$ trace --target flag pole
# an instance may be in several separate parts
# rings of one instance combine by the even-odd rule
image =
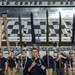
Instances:
[[[31,11],[31,29],[32,39],[32,43],[33,47],[34,47],[36,43],[35,36],[34,26],[33,21],[33,13]]]
[[[33,19],[33,13],[31,11],[31,29],[32,41],[32,46],[34,49],[36,45],[35,34],[34,26]],[[35,75],[36,75],[36,70],[34,66],[34,71]]]
[[[49,45],[49,29],[48,18],[48,10],[46,10],[46,43],[48,47]]]
[[[48,14],[48,10],[46,10],[46,40],[47,48],[48,50],[49,42],[49,30],[48,17],[49,17]],[[49,75],[50,74],[50,70],[49,65],[46,70],[46,75]],[[50,63],[48,61],[47,65]],[[48,60],[48,56],[47,59]]]
[[[75,39],[75,14],[73,14],[73,24],[72,29],[73,27],[72,32],[72,51],[74,51],[74,45],[75,41],[74,43]]]
[[[61,33],[62,35],[61,28],[61,12],[59,12],[59,47],[61,47]]]
[[[20,13],[18,18],[19,24],[19,32],[20,44],[21,50],[23,46],[22,37],[22,31],[21,20]]]

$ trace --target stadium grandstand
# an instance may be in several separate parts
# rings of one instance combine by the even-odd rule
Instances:
[[[2,58],[1,54],[2,52],[4,56],[7,60],[11,59],[8,57],[12,57],[14,61],[20,65],[22,71],[20,72],[24,73],[23,72],[26,68],[25,68],[27,65],[27,73],[29,74],[26,75],[31,75],[28,73],[30,73],[30,66],[28,69],[28,67],[32,61],[33,62],[33,66],[31,69],[34,68],[35,71],[36,66],[35,68],[36,64],[39,68],[43,66],[44,70],[49,69],[50,69],[50,64],[54,61],[53,75],[56,75],[57,72],[56,67],[62,68],[63,68],[64,63],[66,63],[66,70],[65,69],[63,70],[67,71],[64,75],[69,75],[75,75],[75,74],[67,74],[67,72],[69,72],[68,69],[69,68],[73,70],[70,71],[74,72],[73,67],[75,68],[75,4],[75,0],[0,0],[0,59]],[[46,58],[48,63],[47,64],[49,66],[47,69],[46,64],[44,61],[43,62],[45,63],[45,67],[40,63],[41,59],[44,59],[44,55],[48,54],[49,51],[52,58],[52,62],[51,59]],[[40,58],[38,62],[41,64],[40,67],[35,58]],[[34,71],[32,75],[38,75],[36,73],[37,72],[40,73],[38,69],[34,74]],[[21,58],[22,52],[23,52],[27,53],[22,56],[22,61]],[[74,59],[70,60],[70,64],[69,62],[69,58],[71,57]],[[12,56],[14,55],[15,58],[16,56],[17,62]],[[0,69],[0,75],[3,75],[1,74],[2,68],[0,68]],[[62,62],[59,62],[58,66],[56,66],[59,60]],[[19,65],[17,68],[15,68],[17,71],[19,73],[18,69]],[[0,67],[2,62],[0,60]],[[74,54],[74,55],[70,56],[70,54]],[[59,59],[58,61],[58,57],[62,57]],[[63,63],[61,59],[61,58],[63,58]],[[58,75],[63,75],[63,74],[62,73]],[[4,69],[6,66],[5,64],[5,67],[3,66]],[[5,61],[8,63],[9,63],[10,62]],[[31,52],[36,51],[33,53]],[[31,62],[28,61],[32,60],[31,61]],[[8,64],[6,65],[10,66]],[[71,64],[70,65],[70,66],[67,65]],[[23,75],[24,74],[20,74],[21,75]],[[28,56],[29,58],[26,57]],[[24,61],[23,59],[24,56]],[[60,70],[61,73],[61,68]],[[47,75],[47,73],[45,74]],[[8,75],[7,73],[6,75]],[[19,75],[18,73],[17,75]],[[30,63],[27,63],[28,62]],[[61,64],[61,67],[60,66]],[[49,74],[49,71],[48,72]]]
[[[47,23],[46,25],[46,11],[48,11],[48,17],[49,33],[49,41],[48,39],[49,43],[48,48],[51,52],[53,49],[53,47],[57,47],[56,50],[59,50],[58,46],[59,44],[59,12],[61,12],[61,50],[65,51],[66,50],[72,50],[72,41],[73,25],[73,15],[75,11],[74,3],[75,1],[73,0],[60,0],[62,1],[58,0],[57,1],[53,0],[43,0],[41,1],[37,0],[39,1],[30,0],[32,1],[28,0],[19,0],[21,1],[17,0],[16,1],[14,0],[0,0],[0,17],[2,28],[2,46],[3,50],[7,50],[6,36],[5,34],[4,23],[2,17],[2,13],[7,13],[7,26],[6,30],[8,34],[8,38],[10,45],[11,49],[17,50],[15,49],[18,48],[16,49],[21,50],[20,47],[20,36],[19,19],[18,20],[20,14],[21,19],[22,36],[22,42],[24,47],[28,47],[28,50],[31,50],[32,46],[32,40],[31,19],[31,11],[33,14],[33,20],[35,35],[35,39],[37,44],[39,45],[40,49],[41,50],[45,51],[47,49],[46,42],[46,32],[47,34],[46,29],[47,31],[46,27]],[[25,5],[24,5],[25,3],[23,2],[29,2]],[[41,2],[39,5],[38,2]],[[45,1],[45,5],[44,3]]]
[[[48,10],[49,14],[48,22],[49,24],[49,42],[51,46],[53,44],[51,43],[59,42],[59,11],[61,11],[62,22],[61,26],[62,30],[61,38],[62,36],[62,46],[71,46],[72,29],[73,21],[73,15],[75,8],[73,7],[54,7],[56,8],[52,7],[51,8],[47,7],[48,8],[43,7],[39,8],[40,7],[34,8],[27,8],[17,7],[19,8],[15,7],[17,8],[12,7],[14,8],[10,7],[9,8],[7,7],[3,8],[5,7],[1,8],[0,9],[1,10],[0,13],[2,16],[3,11],[5,13],[7,13],[7,21],[8,19],[7,28],[8,34],[10,45],[12,46],[14,45],[15,47],[17,42],[19,44],[20,39],[19,38],[19,25],[18,16],[20,13],[21,17],[22,33],[23,43],[27,44],[29,46],[31,43],[31,38],[32,40],[31,33],[31,24],[30,13],[33,12],[34,20],[33,19],[34,23],[34,27],[36,40],[36,42],[39,36],[40,41],[40,45],[43,46],[43,45],[46,46],[46,10]],[[5,47],[7,45],[5,44],[6,38],[4,30],[4,24],[2,18],[3,17],[1,17],[2,29],[2,42]]]

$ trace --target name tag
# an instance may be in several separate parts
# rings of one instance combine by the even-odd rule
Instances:
[[[20,67],[22,67],[22,64],[20,64]]]
[[[43,70],[45,70],[45,66],[42,65],[41,68]]]

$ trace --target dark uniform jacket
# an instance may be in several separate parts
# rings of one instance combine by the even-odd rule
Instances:
[[[15,67],[16,65],[17,62],[18,64],[17,59],[16,57],[10,57],[12,56],[8,57],[8,66],[11,68]]]
[[[1,57],[0,60],[0,75],[4,75],[5,68],[5,64],[7,61],[7,59],[3,57]]]
[[[44,58],[43,59],[46,65],[46,68],[52,68],[54,71],[54,61],[53,57],[49,55],[47,58],[47,55],[46,55],[42,57]],[[48,65],[49,62],[49,66]],[[48,60],[49,58],[49,61]]]
[[[62,58],[58,61],[56,61],[57,57],[55,60],[56,62],[56,68],[62,69],[63,67],[64,69],[64,63],[66,63],[65,59],[63,58]]]
[[[31,59],[28,59],[27,64],[26,64],[26,69],[24,70],[25,73],[25,70],[27,69],[28,70],[28,69],[31,65],[33,61],[37,64],[31,69],[31,71],[28,73],[29,75],[46,75],[45,66],[44,65],[46,64],[42,61],[42,59],[38,58],[35,61],[34,60],[32,57]],[[27,75],[24,73],[24,75]],[[43,67],[42,66],[43,66]],[[43,67],[44,67],[44,68]]]

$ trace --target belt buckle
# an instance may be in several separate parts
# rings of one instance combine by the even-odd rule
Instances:
[[[2,71],[2,68],[0,68],[0,71]]]

